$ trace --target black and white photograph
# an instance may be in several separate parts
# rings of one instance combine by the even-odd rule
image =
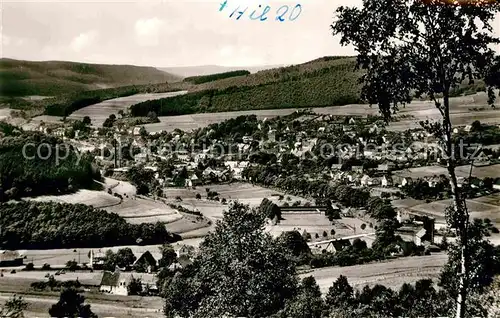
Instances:
[[[500,318],[500,1],[492,0],[0,0],[0,317],[16,318],[225,318],[378,318],[401,317]]]

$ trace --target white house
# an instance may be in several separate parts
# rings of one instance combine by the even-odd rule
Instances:
[[[128,277],[121,277],[120,271],[116,271],[113,273],[109,271],[104,271],[101,281],[99,290],[102,292],[118,295],[128,296],[128,291],[127,287],[130,282],[132,276]]]
[[[393,185],[393,180],[391,176],[383,176],[381,180],[381,185],[384,187],[388,187]]]
[[[401,186],[405,186],[411,184],[412,182],[413,181],[411,177],[404,177],[401,182]]]
[[[365,175],[361,178],[360,183],[362,186],[366,186],[370,184],[368,183],[372,180],[371,179],[368,175]]]

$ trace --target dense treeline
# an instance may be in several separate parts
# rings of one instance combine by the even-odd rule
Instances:
[[[144,85],[142,86],[126,86],[108,89],[85,91],[70,95],[63,98],[61,97],[49,100],[47,100],[47,105],[45,109],[45,114],[56,116],[68,116],[73,112],[84,107],[91,105],[110,99],[128,96],[140,93],[153,92],[154,90],[153,86]]]
[[[148,223],[138,224],[130,224],[115,213],[111,213],[81,204],[64,204],[52,202],[44,202],[22,201],[24,202],[4,203],[0,204],[0,226],[2,230],[0,234],[1,249],[41,249],[85,247],[96,247],[139,244],[161,244],[178,240],[179,237],[168,232],[163,224],[159,222],[155,224]]]
[[[317,69],[308,73],[291,73],[285,72],[279,75],[277,80],[250,86],[233,86],[221,89],[210,89],[189,93],[185,95],[151,101],[142,102],[131,107],[132,116],[146,116],[151,110],[161,116],[168,116],[197,113],[262,109],[332,106],[360,102],[357,80],[358,75],[344,65],[336,65],[325,69]]]
[[[251,73],[249,71],[245,70],[238,70],[234,71],[219,73],[207,75],[198,76],[186,77],[183,82],[189,82],[195,84],[200,84],[217,80],[221,79],[234,77],[239,76],[243,76],[248,75]]]
[[[37,133],[23,133],[19,136],[6,136],[0,140],[0,202],[11,199],[15,199],[25,196],[33,196],[49,194],[55,194],[74,191],[80,188],[89,188],[94,186],[93,179],[101,180],[100,172],[92,164],[93,158],[88,154],[77,153],[72,147],[66,144],[62,144],[60,139]]]

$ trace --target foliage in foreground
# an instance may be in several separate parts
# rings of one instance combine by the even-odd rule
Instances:
[[[438,289],[430,279],[419,280],[414,285],[406,283],[397,291],[381,285],[366,286],[356,291],[342,275],[333,283],[324,299],[314,278],[306,276],[299,285],[297,281],[294,262],[310,253],[309,248],[298,232],[289,232],[274,240],[262,230],[266,215],[262,212],[236,202],[224,215],[222,221],[218,222],[215,231],[208,236],[201,246],[200,253],[195,259],[193,264],[173,273],[166,266],[161,269],[161,280],[157,283],[165,300],[165,313],[167,317],[219,317],[226,316],[249,317],[323,317],[334,318],[357,317],[432,317],[453,315],[456,292],[456,280],[459,258],[451,258],[443,270]],[[482,223],[476,222],[471,227],[471,234],[479,244],[470,246],[475,249],[476,269],[470,280],[467,316],[484,316],[490,305],[490,299],[484,299],[480,296],[500,267],[500,249],[484,245]],[[380,217],[389,217],[393,214],[382,200],[371,199],[367,207]],[[376,249],[383,250],[389,243],[383,240],[389,236],[377,233]],[[362,243],[358,242],[352,246],[358,250]]]
[[[85,297],[79,294],[76,290],[72,288],[68,288],[61,292],[59,301],[55,304],[49,309],[49,313],[51,317],[64,317],[77,318],[75,317],[84,318],[97,318],[97,315],[92,312],[90,304],[84,304],[85,300]]]
[[[163,224],[159,222],[155,224],[148,223],[136,224],[129,224],[121,217],[114,213],[110,213],[86,205],[49,202],[22,201],[24,202],[4,203],[0,205],[0,226],[2,230],[0,234],[0,242],[3,249],[42,249],[84,247],[97,247],[142,244],[159,244],[176,241],[179,237],[168,232]]]
[[[285,301],[294,296],[297,283],[295,275],[295,266],[284,247],[269,235],[264,232],[264,222],[265,216],[256,211],[251,211],[248,206],[236,202],[224,215],[224,219],[217,223],[215,231],[208,235],[200,247],[200,251],[193,264],[182,272],[177,273],[166,286],[163,292],[166,298],[165,314],[169,317],[179,315],[183,317],[191,315],[195,317],[219,317],[227,314],[246,317],[269,316],[284,305]]]
[[[11,318],[24,318],[24,313],[22,312],[28,308],[28,303],[24,300],[22,296],[20,296],[14,295],[14,296],[8,299],[2,307],[0,307],[0,317]]]

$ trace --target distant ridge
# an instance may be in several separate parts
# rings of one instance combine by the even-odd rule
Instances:
[[[234,67],[214,65],[201,65],[199,66],[171,67],[163,67],[157,68],[163,71],[182,77],[187,77],[209,75],[219,73],[229,72],[233,71],[242,70],[247,70],[251,73],[255,73],[259,71],[269,69],[282,67],[284,65],[267,65],[246,67],[244,66],[234,66]]]
[[[0,61],[0,96],[29,96],[33,95],[50,96],[99,89],[133,85],[153,84],[180,81],[179,77],[153,67],[126,65],[95,64],[63,61],[28,61],[3,58]]]

